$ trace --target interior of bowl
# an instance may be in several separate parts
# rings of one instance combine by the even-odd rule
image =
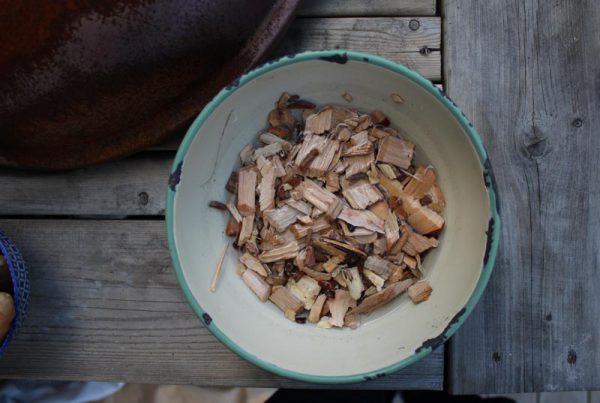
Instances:
[[[175,269],[187,298],[212,331],[232,349],[256,364],[285,376],[316,382],[349,382],[365,379],[400,368],[422,357],[451,334],[470,310],[482,291],[492,266],[497,242],[488,242],[489,225],[495,215],[495,197],[490,189],[492,180],[485,180],[487,158],[476,133],[458,109],[431,83],[410,70],[374,56],[348,52],[311,52],[283,59],[264,66],[244,76],[237,84],[222,91],[206,108],[191,127],[174,164],[167,204],[167,222]],[[423,263],[425,276],[435,290],[428,301],[414,306],[405,295],[363,318],[361,327],[355,330],[321,329],[309,324],[301,325],[290,321],[271,303],[261,303],[234,272],[239,253],[231,247],[226,256],[216,292],[209,292],[209,285],[221,252],[229,239],[224,233],[228,215],[206,207],[211,200],[227,201],[231,196],[224,188],[231,171],[239,166],[239,152],[245,144],[256,141],[257,133],[265,128],[267,114],[284,90],[320,105],[335,103],[365,111],[380,110],[390,118],[392,125],[416,145],[417,162],[434,166],[448,205],[443,214],[447,224],[440,237],[440,247],[428,254]],[[401,95],[405,103],[394,103],[390,97],[391,92]],[[353,100],[349,104],[340,96],[344,93],[352,94]]]

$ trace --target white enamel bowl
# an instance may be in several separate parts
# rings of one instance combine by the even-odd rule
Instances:
[[[347,51],[321,51],[304,53],[280,59],[257,68],[223,90],[205,108],[191,126],[178,152],[171,173],[167,198],[167,222],[169,243],[176,273],[184,293],[195,311],[217,338],[238,354],[257,365],[280,375],[305,381],[325,383],[349,383],[379,377],[417,361],[451,336],[470,313],[484,289],[492,269],[498,244],[499,224],[496,193],[490,164],[478,134],[456,105],[429,81],[409,69],[373,55]],[[443,215],[446,221],[439,248],[429,253],[424,261],[424,271],[434,290],[428,301],[415,306],[405,294],[364,318],[362,326],[355,330],[321,329],[309,324],[300,325],[289,321],[272,303],[261,303],[235,272],[238,251],[229,248],[216,293],[209,292],[209,285],[223,247],[230,240],[223,234],[228,215],[207,207],[209,200],[228,200],[225,185],[231,171],[239,166],[238,153],[245,144],[255,141],[258,132],[265,127],[267,114],[284,90],[321,105],[336,103],[366,111],[381,110],[416,147],[417,161],[434,166],[447,201]],[[400,94],[405,102],[399,105],[391,100],[390,93]],[[354,100],[349,105],[340,96],[346,91]]]

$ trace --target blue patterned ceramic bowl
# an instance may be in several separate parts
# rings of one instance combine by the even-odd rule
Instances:
[[[29,302],[29,278],[26,265],[18,249],[13,241],[0,230],[0,252],[5,258],[11,274],[13,295],[15,306],[16,315],[7,334],[0,347],[0,356],[5,352],[10,342],[24,322],[26,315]]]

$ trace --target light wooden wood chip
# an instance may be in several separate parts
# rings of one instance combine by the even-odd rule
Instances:
[[[274,262],[280,260],[284,260],[291,259],[295,258],[299,251],[299,247],[298,242],[294,241],[280,247],[274,248],[259,255],[259,259],[263,262],[267,263]]]
[[[381,140],[380,139],[379,150],[377,156],[377,161],[389,163],[404,169],[408,169],[410,167],[414,152],[414,145],[409,142],[393,136],[388,136]]]
[[[342,194],[351,206],[356,209],[365,209],[374,203],[383,199],[382,193],[373,185],[367,182],[362,182],[343,190]]]
[[[257,173],[255,169],[250,168],[250,169],[239,170],[238,179],[237,206],[238,210],[243,216],[247,216],[255,214],[256,207],[255,206],[255,201],[257,178]]]
[[[259,186],[258,184],[259,198],[259,208],[261,212],[274,208],[275,204],[275,173],[273,164],[268,160],[261,156],[262,162],[260,169],[261,179]]]
[[[368,313],[390,302],[399,295],[403,293],[414,283],[414,279],[408,279],[396,283],[380,291],[365,298],[356,308],[352,309],[349,313],[353,314],[360,313]]]
[[[269,298],[281,311],[285,312],[290,310],[296,314],[300,313],[304,308],[304,304],[296,296],[292,294],[288,288],[284,287],[280,287],[273,290],[273,291]]]
[[[344,161],[347,165],[345,172],[345,176],[348,178],[360,173],[366,173],[368,170],[371,163],[374,162],[375,158],[373,153],[368,153],[370,154],[360,156],[348,157],[343,157]]]
[[[248,216],[244,216],[242,220],[242,224],[238,239],[238,246],[242,246],[249,240],[252,235],[254,224],[254,215],[250,215]]]
[[[272,226],[279,232],[285,231],[288,227],[296,222],[298,215],[299,217],[302,213],[286,204],[279,208],[275,209],[268,210],[263,213],[264,220],[268,222]]]
[[[432,288],[428,281],[419,281],[408,288],[408,294],[411,299],[414,303],[418,303],[428,300],[432,292]]]
[[[346,207],[343,207],[338,217],[338,218],[354,226],[366,228],[373,231],[380,233],[384,233],[384,221],[372,212],[368,210],[357,210]]]

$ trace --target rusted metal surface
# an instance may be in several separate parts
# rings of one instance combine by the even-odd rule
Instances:
[[[0,165],[49,170],[71,169],[127,155],[159,142],[188,124],[218,90],[260,61],[279,38],[291,20],[300,0],[257,1],[231,0],[226,2],[207,0],[60,0],[49,2],[26,0],[6,2],[0,9],[0,117]]]

